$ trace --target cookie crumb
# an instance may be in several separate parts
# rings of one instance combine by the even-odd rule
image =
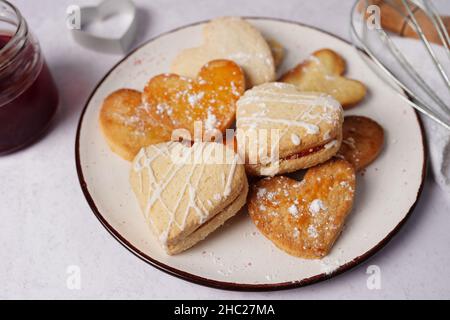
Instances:
[[[312,238],[316,238],[318,237],[318,233],[316,228],[312,225],[309,225],[307,230],[308,234],[308,236]]]
[[[291,134],[291,140],[293,144],[297,146],[300,145],[301,141],[299,136],[295,134]]]

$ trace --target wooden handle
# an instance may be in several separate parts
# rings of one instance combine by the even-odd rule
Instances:
[[[379,6],[381,15],[380,19],[382,28],[404,37],[419,38],[419,36],[409,22],[407,9],[402,4],[401,0],[394,0],[389,3],[383,0],[368,0],[369,5],[375,5]],[[431,20],[426,16],[425,12],[418,7],[411,4],[410,9],[414,14],[417,21],[420,25],[424,33],[429,41],[435,43],[442,45],[442,43],[438,33]],[[450,16],[440,16],[448,33],[450,34]],[[360,12],[366,8],[366,0],[361,0],[358,5],[358,9]]]

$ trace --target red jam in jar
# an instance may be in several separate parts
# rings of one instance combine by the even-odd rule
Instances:
[[[0,0],[0,154],[8,153],[25,146],[36,140],[47,128],[57,109],[58,103],[58,93],[53,79],[41,53],[38,43],[28,29],[26,22],[21,16],[19,11],[6,1]]]
[[[11,36],[9,35],[0,35],[0,49],[1,49],[8,43],[11,38]]]

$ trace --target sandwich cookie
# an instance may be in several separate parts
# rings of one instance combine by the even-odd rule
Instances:
[[[149,146],[140,150],[133,162],[130,175],[131,186],[136,195],[146,221],[167,253],[171,255],[177,254],[193,246],[219,227],[227,220],[236,214],[245,205],[248,189],[248,185],[244,166],[241,162],[239,156],[231,149],[220,143],[208,142],[195,142],[191,147],[179,142],[169,142]]]
[[[237,148],[240,155],[246,162],[246,170],[250,175],[269,176],[304,169],[326,161],[336,154],[340,147],[342,138],[343,111],[338,101],[325,94],[300,92],[294,85],[283,83],[267,83],[247,91],[237,102]]]

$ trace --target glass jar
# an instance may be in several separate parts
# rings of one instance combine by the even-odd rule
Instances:
[[[26,22],[17,9],[7,1],[0,0],[0,154],[8,153],[25,146],[36,140],[47,128],[57,109],[58,103],[58,93],[53,79],[42,55],[39,44],[30,31]]]

